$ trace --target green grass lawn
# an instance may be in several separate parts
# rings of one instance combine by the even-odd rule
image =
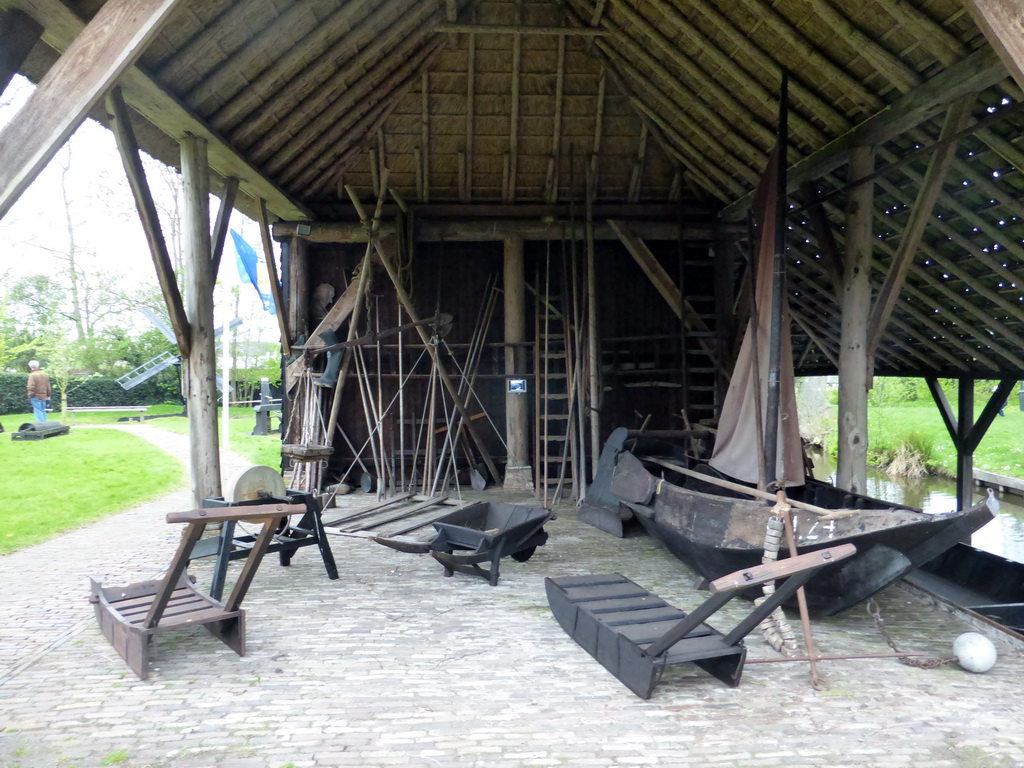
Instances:
[[[0,554],[44,541],[67,530],[96,520],[172,490],[184,482],[185,470],[177,460],[140,437],[115,430],[73,429],[68,434],[37,441],[12,441],[7,433],[0,437],[0,513],[3,526],[0,532]],[[16,430],[22,421],[5,416],[2,421],[9,432]]]
[[[35,544],[62,532],[134,506],[176,488],[186,480],[186,469],[179,461],[139,436],[115,430],[76,429],[91,424],[115,424],[120,416],[136,414],[109,412],[76,414],[69,434],[37,441],[12,441],[8,433],[16,431],[22,423],[34,421],[31,413],[4,415],[0,420],[7,432],[0,436],[0,520],[0,554]],[[256,464],[263,464],[277,469],[280,465],[280,435],[250,436],[256,420],[251,407],[231,408],[229,448]],[[148,425],[183,434],[189,430],[184,417],[169,416],[142,422]],[[180,406],[153,406],[145,415],[181,413]],[[58,413],[51,413],[49,420],[72,424]]]
[[[930,447],[930,461],[945,473],[954,475],[956,466],[956,450],[934,403],[915,405],[895,405],[869,408],[869,443],[872,451],[886,451],[900,442],[910,439],[922,442]],[[1012,400],[1005,410],[1005,417],[996,417],[974,455],[975,468],[1013,477],[1024,478],[1024,415]],[[975,412],[975,416],[980,415],[980,405]]]

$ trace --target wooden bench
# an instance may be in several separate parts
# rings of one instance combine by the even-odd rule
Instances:
[[[739,686],[746,655],[743,639],[820,569],[854,554],[857,550],[852,543],[838,546],[735,572],[710,583],[711,596],[691,613],[686,614],[620,574],[603,574],[545,580],[548,601],[556,620],[574,640],[639,697],[649,699],[666,666],[692,662],[731,687]],[[726,635],[704,622],[746,588],[778,579],[786,579],[771,596],[753,610]]]
[[[265,504],[258,506],[198,509],[167,514],[167,523],[186,523],[178,548],[163,578],[134,583],[124,587],[104,587],[96,577],[90,578],[91,598],[100,629],[116,650],[140,679],[147,678],[150,646],[156,633],[179,628],[202,625],[241,656],[245,651],[245,631],[244,612],[240,606],[282,517],[307,512],[305,504]],[[218,523],[243,521],[262,524],[262,528],[247,557],[230,596],[222,602],[196,589],[186,572],[192,550],[200,539],[207,523]]]
[[[69,406],[67,410],[71,415],[71,423],[75,422],[75,413],[80,412],[121,412],[136,413],[140,415],[125,417],[138,421],[142,420],[141,414],[149,409],[150,406],[96,406],[92,407],[80,406]]]

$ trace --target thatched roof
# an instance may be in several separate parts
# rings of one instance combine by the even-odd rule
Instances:
[[[1020,91],[961,0],[454,0],[183,0],[122,81],[126,101],[161,130],[138,128],[145,148],[173,162],[176,139],[189,132],[211,138],[210,163],[218,174],[242,178],[242,193],[266,199],[272,212],[285,219],[352,217],[343,184],[371,197],[385,167],[394,190],[412,205],[471,204],[492,215],[506,215],[515,206],[580,202],[590,173],[596,200],[634,216],[643,205],[656,217],[709,208],[724,222],[742,222],[774,142],[781,73],[790,74],[790,284],[798,365],[803,372],[832,372],[840,349],[834,257],[844,249],[843,224],[849,189],[849,149],[859,144],[877,147],[874,286],[884,284],[934,157],[952,140],[956,148],[909,271],[877,358],[877,373],[1024,376],[1024,285],[1018,285],[1024,249]],[[67,4],[0,0],[0,7],[22,7],[47,29],[23,69],[37,79],[103,2],[91,0]],[[954,104],[967,111],[937,141]]]

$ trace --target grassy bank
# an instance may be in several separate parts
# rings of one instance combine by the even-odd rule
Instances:
[[[899,456],[901,446],[912,446],[921,454],[923,464],[931,471],[954,475],[956,467],[956,451],[935,404],[924,403],[919,405],[889,405],[869,408],[869,461],[873,464],[887,464]],[[1005,409],[1005,418],[997,416],[975,453],[974,462],[976,468],[1013,477],[1024,477],[1024,444],[1021,439],[1024,429],[1024,415],[1014,404]],[[827,448],[833,456],[836,451],[836,434],[833,429],[827,437]],[[836,420],[833,409],[832,424]]]

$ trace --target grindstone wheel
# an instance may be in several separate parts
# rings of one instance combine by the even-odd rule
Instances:
[[[224,498],[227,503],[235,503],[258,500],[267,496],[285,497],[287,493],[283,479],[278,472],[270,467],[262,465],[251,465],[235,474],[230,480],[224,490]]]

